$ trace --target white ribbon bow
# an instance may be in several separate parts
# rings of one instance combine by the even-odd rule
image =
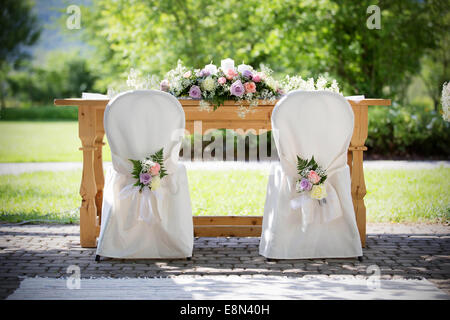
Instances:
[[[151,190],[147,187],[144,187],[140,192],[140,187],[134,185],[134,180],[127,184],[119,191],[117,204],[120,206],[120,202],[128,200],[132,202],[135,206],[134,210],[130,210],[130,213],[126,220],[124,228],[129,229],[133,227],[139,220],[152,225],[155,222],[161,222],[163,219],[161,212],[164,212],[163,207],[164,203],[163,202],[164,196],[167,192],[171,192],[172,194],[176,194],[178,190],[178,187],[172,174],[169,174],[161,179],[161,184],[159,188],[155,190]],[[116,175],[121,176],[129,181],[131,180],[131,175],[119,172],[111,168]]]
[[[167,148],[168,152],[164,161],[164,165],[167,175],[162,178],[160,188],[151,191],[148,187],[144,187],[140,193],[140,187],[134,186],[135,181],[131,174],[131,170],[129,161],[117,155],[112,152],[113,162],[114,166],[112,167],[110,172],[122,177],[123,181],[129,182],[119,191],[117,205],[120,206],[120,201],[128,199],[133,203],[138,206],[135,210],[130,209],[129,215],[126,220],[124,228],[128,229],[132,227],[139,221],[143,221],[149,224],[154,223],[156,219],[160,223],[163,219],[162,212],[164,212],[164,206],[167,205],[163,200],[168,191],[175,195],[178,191],[178,186],[176,182],[175,175],[177,168],[178,154],[184,134],[184,129],[176,130],[172,134],[172,144]],[[136,218],[136,212],[138,212],[138,216]]]
[[[320,201],[311,197],[305,193],[295,196],[290,201],[290,206],[294,211],[299,209],[302,216],[302,231],[305,231],[310,224],[317,223],[327,223],[342,216],[342,209],[335,189],[332,184],[327,181],[329,177],[329,175],[324,184],[327,193],[327,197]]]
[[[160,212],[161,201],[163,197],[161,190],[151,190],[146,187],[140,192],[140,187],[134,186],[133,184],[129,184],[120,190],[119,195],[119,201],[129,198],[138,206],[138,220],[143,221],[151,225],[156,218],[160,222],[162,219]],[[135,220],[134,216],[132,219],[128,220],[130,225],[125,227],[127,229],[136,223],[131,220]]]
[[[339,155],[336,159],[332,161],[327,170],[327,180],[323,183],[327,193],[326,201],[319,202],[317,199],[313,199],[308,195],[304,193],[299,195],[295,190],[295,186],[298,174],[295,168],[281,151],[280,154],[280,163],[289,178],[289,185],[290,189],[293,194],[290,201],[290,208],[298,213],[299,210],[302,217],[302,229],[304,232],[311,223],[327,223],[341,217],[343,214],[340,202],[334,187],[329,181],[330,177],[346,168],[347,165],[335,168],[335,163],[339,163],[343,157],[346,157],[346,153]]]

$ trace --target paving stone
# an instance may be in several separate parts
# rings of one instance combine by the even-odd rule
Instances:
[[[176,277],[180,276],[199,277],[207,275],[223,275],[245,277],[262,275],[303,277],[311,275],[321,275],[332,278],[341,276],[367,278],[373,274],[367,272],[367,268],[372,265],[379,266],[382,279],[427,278],[443,290],[450,293],[450,227],[441,225],[416,225],[368,224],[367,246],[364,250],[364,259],[361,263],[356,259],[303,259],[268,261],[259,254],[259,238],[195,238],[193,259],[189,261],[182,259],[155,260],[149,259],[130,260],[104,258],[98,263],[94,262],[95,248],[81,248],[79,242],[79,225],[30,225],[16,226],[0,225],[0,298],[5,298],[15,290],[20,283],[20,277],[64,277],[68,266],[75,265],[80,266],[82,278],[99,277]]]

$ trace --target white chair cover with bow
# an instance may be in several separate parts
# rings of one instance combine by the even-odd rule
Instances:
[[[335,93],[324,91],[295,91],[290,93],[277,103],[272,114],[272,129],[280,160],[279,164],[272,165],[268,183],[259,253],[267,258],[282,259],[337,258],[362,256],[362,250],[352,201],[350,172],[347,163],[347,152],[353,131],[354,117],[351,107],[345,98]],[[307,196],[301,196],[294,188],[299,177],[297,171],[297,155],[304,159],[309,159],[313,156],[319,165],[326,170],[328,175],[325,185],[327,193],[326,202],[321,204]]]
[[[176,98],[164,92],[151,90],[139,90],[124,93],[114,98],[105,109],[104,125],[112,156],[112,167],[106,177],[103,199],[101,230],[97,248],[97,255],[118,258],[182,258],[192,256],[193,242],[193,229],[192,214],[186,170],[184,165],[178,163],[178,157],[185,126],[185,116],[182,107]],[[161,179],[161,187],[151,191],[146,187],[140,192],[138,187],[132,185],[137,181],[132,175],[133,164],[128,159],[141,160],[157,152],[164,147],[164,166],[169,174]]]

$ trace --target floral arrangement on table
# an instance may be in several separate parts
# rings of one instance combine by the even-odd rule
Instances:
[[[336,81],[321,76],[315,81],[313,77],[305,80],[300,76],[286,76],[282,81],[277,81],[273,76],[273,71],[262,64],[260,70],[256,70],[252,66],[242,63],[236,67],[232,59],[228,58],[221,61],[220,67],[215,66],[212,62],[201,69],[188,68],[180,61],[175,69],[170,70],[165,76],[163,80],[158,82],[155,76],[142,77],[139,71],[131,68],[127,82],[128,88],[137,89],[158,89],[172,94],[178,98],[200,99],[199,109],[208,111],[215,110],[227,100],[235,100],[238,106],[238,116],[243,117],[257,106],[260,100],[272,102],[278,99],[283,95],[294,90],[305,90],[309,91],[320,90],[325,90],[339,93],[339,87]],[[108,96],[113,97],[116,93],[111,87],[108,91]]]
[[[163,164],[163,149],[161,149],[154,154],[147,157],[143,160],[135,160],[129,159],[133,165],[133,169],[132,174],[136,181],[134,185],[140,188],[140,193],[146,186],[151,190],[155,190],[160,187],[160,183],[162,178],[167,175],[166,171]]]
[[[256,70],[250,65],[241,64],[236,68],[233,60],[229,58],[221,61],[221,66],[218,67],[211,63],[207,65],[202,69],[197,69],[187,68],[179,61],[177,68],[168,72],[165,78],[160,84],[160,90],[168,92],[177,97],[188,97],[194,99],[201,99],[200,104],[200,109],[208,111],[215,110],[222,105],[227,100],[235,100],[239,106],[239,112],[242,116],[258,105],[258,100],[274,101],[284,93],[280,85],[271,75],[272,71],[264,66],[261,71]]]
[[[300,177],[297,181],[295,189],[298,193],[309,195],[311,198],[319,200],[319,204],[326,203],[326,199],[327,195],[326,190],[324,183],[326,181],[327,177],[326,171],[324,170],[318,165],[313,156],[310,160],[306,160],[301,158],[297,155],[297,170]]]
[[[444,83],[443,86],[441,100],[443,112],[443,119],[448,122],[450,122],[450,82],[446,82],[448,83]]]

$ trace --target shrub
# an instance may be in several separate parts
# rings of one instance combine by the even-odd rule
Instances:
[[[444,121],[441,115],[430,106],[418,105],[409,105],[402,107],[398,105],[394,105],[390,107],[369,107],[369,132],[366,144],[368,146],[370,154],[376,154],[388,156],[399,156],[412,155],[448,157],[450,152],[448,147],[450,143],[450,123]]]
[[[7,108],[3,110],[0,120],[14,121],[19,120],[33,120],[38,121],[55,120],[67,120],[76,121],[78,118],[78,108],[67,106],[69,107],[41,106],[40,107],[18,108]]]

